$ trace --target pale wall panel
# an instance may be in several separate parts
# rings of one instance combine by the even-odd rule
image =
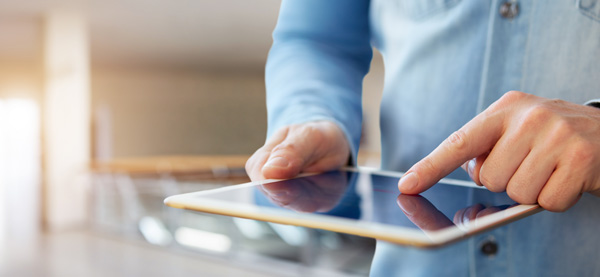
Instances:
[[[203,155],[226,154],[250,154],[263,144],[266,130],[266,117],[263,74],[259,71],[255,73],[209,73],[192,70],[130,69],[97,69],[92,72],[93,107],[100,116],[101,128],[96,128],[95,138],[102,140],[108,136],[97,133],[109,131],[111,142],[96,142],[111,146],[102,148],[110,153],[96,153],[102,157],[121,157],[163,155]]]

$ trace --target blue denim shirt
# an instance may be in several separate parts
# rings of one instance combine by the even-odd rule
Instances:
[[[581,104],[600,97],[600,0],[538,0],[508,1],[519,7],[510,17],[500,12],[505,1],[488,0],[283,0],[266,71],[269,135],[285,125],[313,120],[332,120],[340,126],[350,141],[353,155],[357,153],[361,130],[361,101],[362,79],[367,72],[374,45],[380,50],[384,58],[386,77],[381,110],[382,164],[383,169],[403,171],[425,156],[447,137],[509,90],[518,90],[548,98],[558,98]],[[600,200],[586,193],[576,205],[565,213],[544,212],[447,247],[435,250],[422,250],[378,242],[371,273],[380,276],[600,276],[600,237]],[[489,240],[499,245],[496,255],[486,255],[479,249]],[[500,200],[474,196],[472,201],[493,204]],[[466,174],[456,171],[451,177],[466,178]]]

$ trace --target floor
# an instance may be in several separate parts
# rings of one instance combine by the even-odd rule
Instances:
[[[237,256],[233,259],[224,258],[184,251],[180,249],[169,249],[153,246],[146,243],[133,241],[86,231],[65,232],[41,235],[36,238],[10,240],[4,241],[5,246],[0,249],[0,276],[14,276],[18,277],[37,276],[144,276],[299,276],[348,276],[350,275],[308,268],[295,264],[255,257],[244,257]]]
[[[5,201],[18,199],[14,192],[10,192],[11,197],[3,197],[0,211],[0,244],[0,277],[104,276],[277,276],[289,277],[304,276],[368,276],[375,242],[362,238],[309,229],[303,230],[309,239],[305,245],[296,245],[285,240],[282,232],[267,223],[260,223],[265,231],[259,237],[247,236],[248,229],[232,218],[218,217],[183,211],[168,210],[162,203],[165,189],[163,182],[155,182],[156,186],[142,181],[94,194],[96,208],[90,216],[90,227],[74,230],[40,234],[38,217],[24,212],[23,201]],[[218,254],[205,251],[191,250],[176,242],[153,245],[141,228],[140,219],[148,217],[164,220],[168,231],[183,227],[228,234],[234,243],[231,250]],[[169,188],[176,188],[178,193],[187,190],[199,190],[207,188],[185,182],[178,182]],[[35,205],[29,205],[32,211],[38,211]],[[130,191],[124,188],[137,188]]]

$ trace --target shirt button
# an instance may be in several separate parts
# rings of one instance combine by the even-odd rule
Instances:
[[[485,241],[481,246],[481,251],[484,255],[488,256],[492,256],[496,254],[498,251],[498,246],[496,242],[488,240],[489,241]]]
[[[499,12],[502,17],[509,19],[511,19],[517,16],[519,11],[519,8],[517,3],[512,1],[507,1],[509,2],[504,2],[500,7]]]

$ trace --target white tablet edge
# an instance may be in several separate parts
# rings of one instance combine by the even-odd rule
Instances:
[[[420,231],[405,227],[369,222],[366,229],[364,224],[357,228],[356,221],[332,216],[316,214],[295,213],[293,219],[289,215],[289,210],[266,207],[260,207],[244,204],[231,205],[232,202],[205,198],[197,202],[197,197],[205,195],[275,182],[280,180],[271,179],[258,182],[251,182],[203,191],[181,194],[168,197],[163,202],[168,206],[176,208],[251,219],[284,224],[294,225],[345,233],[385,240],[390,242],[421,247],[436,247],[448,244],[465,236],[472,235],[486,230],[491,227],[503,225],[543,210],[539,205],[517,205],[464,224],[435,231]],[[370,173],[399,178],[403,176],[402,172],[385,171],[373,168],[361,167],[357,168],[342,168],[345,170],[362,173]],[[454,185],[484,189],[473,182],[444,178],[438,182]],[[311,174],[303,174],[297,177],[315,175]]]

